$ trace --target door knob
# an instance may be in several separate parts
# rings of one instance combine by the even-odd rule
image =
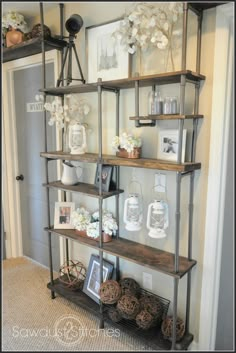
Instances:
[[[20,180],[24,180],[24,176],[21,174],[17,176],[16,175],[16,180],[19,181]]]

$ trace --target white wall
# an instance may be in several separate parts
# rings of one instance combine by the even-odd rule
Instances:
[[[196,172],[194,202],[193,247],[193,258],[197,260],[197,265],[192,272],[192,288],[190,324],[190,332],[194,334],[196,342],[198,340],[203,256],[207,185],[209,147],[211,122],[212,83],[214,60],[213,56],[214,52],[215,9],[204,11],[203,22],[202,51],[201,60],[201,73],[206,75],[206,81],[201,83],[199,113],[204,114],[204,120],[199,122],[196,161],[201,162],[202,166],[201,170]],[[85,38],[85,27],[111,20],[121,16],[130,3],[93,2],[79,3],[65,3],[65,20],[74,13],[79,13],[84,21],[84,25],[78,35],[76,42],[77,49],[83,71],[86,72]],[[133,130],[141,134],[144,142],[143,149],[143,157],[155,158],[157,151],[157,133],[159,127],[177,127],[176,123],[164,122],[158,123],[158,127],[151,127],[135,129],[134,124],[128,118],[134,114],[134,90],[121,90],[120,128]],[[121,222],[120,232],[122,237],[165,250],[173,252],[174,248],[175,198],[175,174],[171,172],[166,172],[167,178],[167,197],[169,201],[170,213],[170,225],[167,238],[162,240],[155,240],[148,237],[144,222],[143,228],[141,232],[133,234],[124,230],[123,222]],[[153,277],[153,292],[171,300],[173,296],[173,283],[172,278],[134,264],[120,260],[122,276],[130,276],[134,278],[142,285],[142,271],[151,273]],[[115,98],[112,93],[103,93],[103,115],[104,129],[103,140],[104,152],[113,153],[110,145],[111,137],[115,135]],[[186,257],[187,251],[188,188],[190,179],[184,178],[182,185],[182,204],[180,242],[180,254]],[[97,130],[97,97],[95,93],[80,95],[88,100],[93,109],[86,122],[91,126],[93,130],[88,137],[88,152],[97,152],[98,139]],[[152,193],[151,189],[154,183],[154,170],[136,169],[136,175],[142,183],[145,211],[152,198]],[[79,260],[88,266],[89,255],[95,252],[86,247],[74,244],[71,257]],[[56,8],[45,14],[45,22],[51,29],[53,33],[59,34],[59,9]],[[184,317],[185,313],[186,285],[186,277],[180,280],[178,316]],[[77,205],[86,205],[91,210],[97,209],[98,201],[73,194],[73,199]],[[147,114],[147,95],[151,88],[142,88],[140,94],[140,113]],[[132,168],[121,168],[121,188],[127,189]],[[94,183],[95,165],[84,165],[84,180]],[[161,86],[161,93],[179,95],[179,85]],[[114,210],[114,199],[104,201],[104,206]],[[120,196],[121,215],[123,207],[123,202],[127,194],[125,193]],[[73,75],[77,74],[75,61],[73,65],[74,70]],[[194,47],[194,38],[190,38],[190,42]],[[104,256],[114,262],[114,257]],[[187,92],[191,98],[191,91],[189,87]],[[149,67],[150,72],[156,68]],[[191,56],[187,58],[191,67],[190,61]],[[35,23],[39,21],[37,17]],[[144,55],[142,61],[146,59]]]

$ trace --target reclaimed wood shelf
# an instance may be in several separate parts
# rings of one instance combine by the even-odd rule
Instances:
[[[187,114],[189,115],[181,114],[176,114],[172,115],[168,114],[164,114],[160,115],[152,114],[153,115],[141,116],[133,116],[128,119],[133,120],[168,120],[185,119],[196,119],[203,118],[203,115],[195,114]]]
[[[120,238],[112,238],[112,241],[108,243],[103,243],[102,251],[113,255],[125,259],[129,261],[160,272],[171,276],[177,278],[181,278],[193,268],[196,264],[196,260],[189,260],[185,257],[179,255],[179,272],[175,273],[175,254],[155,248],[145,245],[123,238],[119,237]],[[78,235],[74,229],[56,229],[52,228],[45,228],[45,230],[49,231],[63,237],[70,239],[79,243],[99,250],[99,244],[91,238]]]
[[[109,318],[105,310],[104,315],[104,320],[105,328],[113,327],[120,330],[125,333],[130,335],[151,347],[158,350],[171,350],[171,341],[164,339],[164,338],[159,328],[155,327],[146,331],[136,327],[134,325],[130,325],[129,320],[123,320],[119,323],[115,323],[111,320]],[[85,294],[82,290],[78,290],[74,291],[68,288],[57,278],[53,280],[53,285],[50,281],[47,285],[47,288],[59,295],[88,311],[89,312],[99,318],[101,317],[100,308],[98,304]],[[193,339],[193,334],[186,333],[180,341],[176,343],[176,350],[184,350],[188,348]]]
[[[133,159],[129,158],[123,158],[112,155],[102,154],[102,164],[117,166],[133,167],[142,168],[163,170],[172,171],[185,172],[189,172],[195,170],[201,169],[201,163],[194,162],[187,162],[179,164],[176,162],[172,162],[163,160],[146,158]],[[61,151],[56,151],[54,152],[41,152],[40,156],[45,158],[52,159],[72,160],[90,163],[98,163],[99,161],[98,154],[92,153],[86,153],[82,155],[75,155]]]
[[[33,38],[18,44],[12,46],[7,48],[3,48],[3,63],[17,59],[22,58],[36,54],[41,53],[42,51],[42,39],[39,37],[35,38]],[[45,47],[45,51],[53,50],[54,49],[61,50],[67,45],[66,41],[51,37],[46,38],[48,39],[44,39]]]
[[[126,89],[135,87],[135,81],[139,81],[139,87],[146,87],[155,84],[161,85],[175,83],[180,83],[181,75],[185,75],[187,80],[197,82],[201,80],[205,80],[205,76],[188,70],[183,70],[181,71],[171,72],[152,75],[136,77],[129,78],[109,81],[104,81],[86,84],[73,85],[69,86],[61,87],[54,87],[50,88],[40,89],[41,92],[44,92],[49,95],[61,95],[73,93],[97,92],[99,86],[106,90]]]
[[[52,182],[43,184],[44,187],[52,188],[72,192],[82,193],[86,195],[100,199],[104,199],[113,196],[120,194],[124,192],[124,190],[114,190],[107,192],[103,191],[101,196],[100,194],[99,196],[99,190],[96,186],[92,184],[84,183],[80,182],[75,185],[69,186],[62,184],[60,180]]]

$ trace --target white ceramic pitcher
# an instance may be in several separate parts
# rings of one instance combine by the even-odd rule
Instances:
[[[82,174],[82,168],[73,166],[70,162],[64,161],[63,162],[63,171],[61,180],[62,184],[67,185],[73,185],[77,184]],[[80,168],[81,173],[79,177],[78,178],[77,172],[77,168]]]

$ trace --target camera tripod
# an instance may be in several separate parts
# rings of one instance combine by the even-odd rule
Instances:
[[[61,71],[59,77],[57,81],[57,86],[58,88],[63,81],[67,81],[67,85],[68,85],[73,81],[71,80],[81,81],[84,85],[85,81],[80,64],[75,45],[74,43],[75,35],[70,34],[69,37],[69,41],[67,44],[66,50],[64,56]],[[72,76],[72,50],[73,48],[74,52],[79,70],[81,78],[82,79],[73,79]],[[67,72],[67,76],[64,80],[63,77],[63,73],[67,57],[67,56],[69,52],[68,65]]]

